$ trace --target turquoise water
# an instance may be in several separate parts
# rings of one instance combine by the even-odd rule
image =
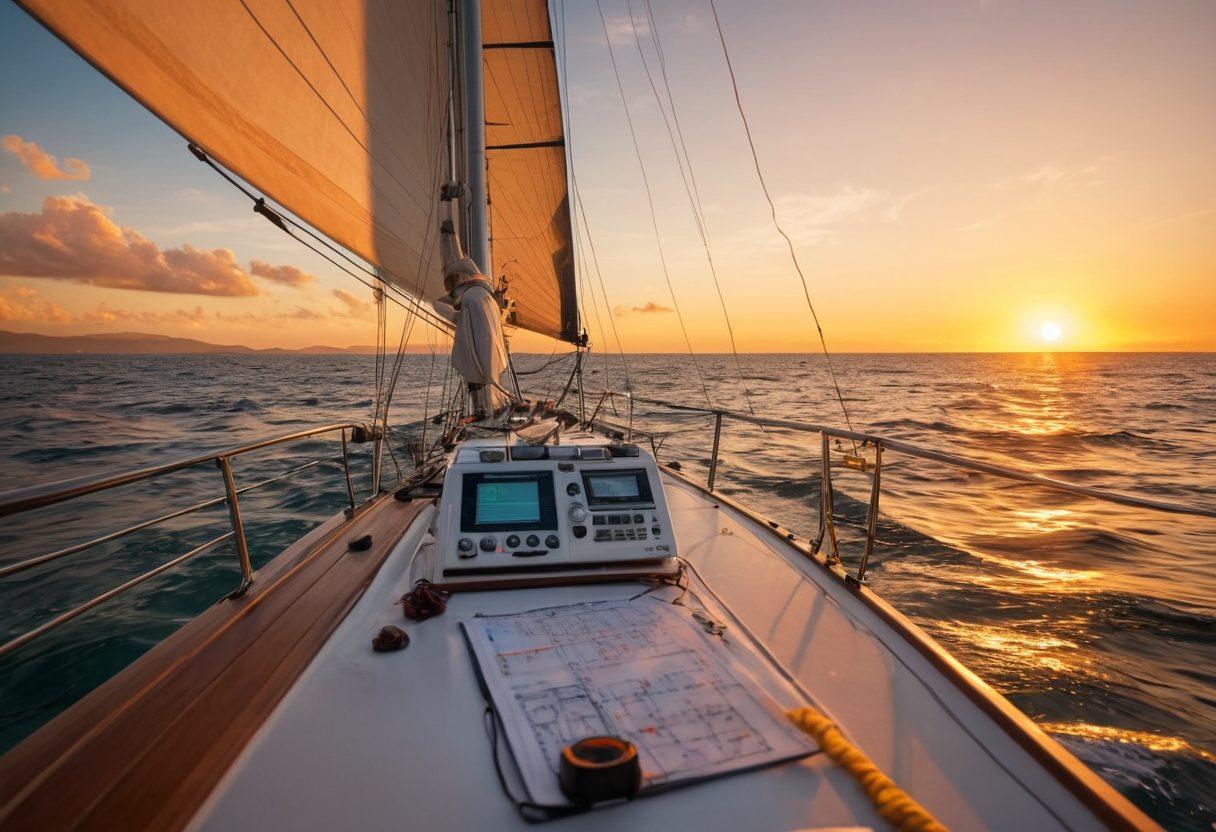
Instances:
[[[1103,504],[888,454],[884,459],[882,517],[870,574],[874,587],[1127,796],[1168,828],[1212,830],[1216,804],[1216,522]],[[1095,487],[1216,506],[1216,355],[861,355],[836,357],[852,424],[967,456],[1026,467]],[[368,418],[374,361],[358,356],[2,356],[0,362],[0,463],[6,487],[148,465],[324,422]],[[0,749],[10,747],[238,584],[233,549],[225,544],[54,631],[0,663]],[[0,639],[7,639],[226,530],[226,510],[220,505],[0,581]],[[203,467],[6,520],[0,530],[0,566],[223,493],[218,470]],[[718,487],[807,535],[816,529],[818,437],[726,422]],[[713,403],[743,411],[750,405],[767,415],[841,425],[844,420],[817,356],[743,355],[741,373],[729,356],[698,356]],[[342,469],[331,462],[241,498],[255,566],[344,505]],[[703,477],[709,458],[710,419],[637,405],[633,421],[663,434],[659,457]],[[630,356],[627,369],[637,393],[692,404],[705,401],[688,356]],[[316,439],[244,457],[235,465],[238,484],[252,483],[302,462],[339,453],[336,437]],[[408,355],[393,417],[398,424],[421,417],[428,378],[433,380],[430,413],[439,399],[444,360]],[[856,563],[869,486],[859,473],[834,469],[846,564]],[[594,356],[587,377],[587,388],[624,385],[621,362]],[[561,389],[561,365],[527,379],[538,393]],[[366,449],[355,448],[355,473],[368,471]],[[520,368],[540,366],[546,356],[521,356]]]

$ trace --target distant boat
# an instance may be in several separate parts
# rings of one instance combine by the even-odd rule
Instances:
[[[443,182],[459,181],[459,226],[472,258],[494,279],[505,323],[571,343],[576,351],[570,381],[556,401],[530,397],[510,378],[506,407],[474,420],[463,388],[426,415],[412,473],[388,488],[378,459],[390,432],[385,391],[377,391],[377,422],[330,424],[137,471],[17,488],[0,494],[0,516],[40,509],[198,465],[219,466],[226,495],[0,569],[1,576],[44,567],[85,548],[204,507],[228,504],[230,531],[0,646],[0,655],[35,649],[38,636],[211,547],[233,545],[243,576],[239,588],[0,758],[0,828],[9,829],[507,829],[527,826],[529,811],[565,815],[560,828],[711,829],[1153,829],[1150,820],[867,586],[865,572],[877,516],[884,449],[1075,493],[1168,511],[1212,512],[1099,491],[858,432],[587,388],[583,382],[586,337],[579,313],[563,116],[552,23],[546,0],[372,1],[18,0],[40,22],[186,138],[195,154],[246,191],[268,220],[378,287],[380,303],[399,302],[418,323],[448,329],[425,303],[444,297],[438,199]],[[557,810],[523,795],[517,763],[533,743],[501,744],[460,622],[491,615],[601,601],[676,602],[689,623],[737,649],[784,686],[774,701],[796,713],[823,753],[760,768],[749,766],[761,729],[728,721],[714,765],[747,770],[633,801],[597,772],[629,755],[568,761],[602,789],[608,806],[588,806],[561,780],[570,803]],[[341,435],[349,508],[305,535],[255,573],[246,547],[239,495],[262,484],[237,484],[230,460],[267,447],[326,434]],[[813,541],[721,494],[716,483],[722,423],[735,421],[804,432],[821,465],[820,530]],[[658,462],[632,412],[637,401],[706,413],[717,425],[705,438],[706,484]],[[864,558],[852,573],[838,559],[831,478],[834,465],[863,471],[873,484]],[[672,753],[687,761],[728,708],[698,706],[709,670],[687,669],[685,728],[671,731]],[[375,445],[373,487],[359,500],[345,455],[351,441]],[[573,750],[583,738],[573,710],[555,705],[550,740]],[[635,734],[644,781],[655,782],[655,747]],[[599,710],[600,725],[623,733],[623,712]],[[761,696],[744,675],[738,696]],[[413,613],[431,620],[405,623],[401,598]],[[375,266],[369,274],[346,250]]]

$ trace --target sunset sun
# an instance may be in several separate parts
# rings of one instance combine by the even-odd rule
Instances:
[[[1040,339],[1044,342],[1050,344],[1057,342],[1060,338],[1062,333],[1061,327],[1055,322],[1048,321],[1041,324],[1039,330]]]

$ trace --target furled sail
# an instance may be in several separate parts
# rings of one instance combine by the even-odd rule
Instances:
[[[550,18],[546,0],[482,0],[482,18],[486,144],[490,209],[490,229],[495,277],[508,282],[508,295],[515,303],[512,322],[527,329],[569,341],[577,340],[578,320],[562,116]]]

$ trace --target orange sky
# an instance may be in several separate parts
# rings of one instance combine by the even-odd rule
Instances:
[[[830,346],[837,351],[1214,350],[1216,342],[1216,5],[1206,2],[1151,4],[970,1],[897,4],[879,14],[844,3],[772,3],[719,3],[745,104],[780,218],[795,241]],[[249,212],[247,202],[186,154],[179,139],[11,5],[5,3],[0,23],[0,328],[56,334],[135,330],[256,346],[373,343],[371,293]],[[610,318],[626,352],[686,350],[674,308],[681,310],[695,351],[728,350],[725,322],[660,113],[640,64],[624,4],[605,0],[609,28],[652,186],[674,295],[660,271],[654,236],[598,17],[583,11],[568,20],[573,145],[579,182],[608,295],[583,295],[595,348],[616,348]],[[807,351],[819,348],[801,287],[757,184],[706,3],[682,0],[655,6],[671,84],[705,212],[712,250],[740,351]],[[553,342],[521,332],[515,350],[549,352]],[[59,255],[28,257],[30,240],[56,240]],[[1058,341],[1043,340],[1046,322],[1059,327]]]

